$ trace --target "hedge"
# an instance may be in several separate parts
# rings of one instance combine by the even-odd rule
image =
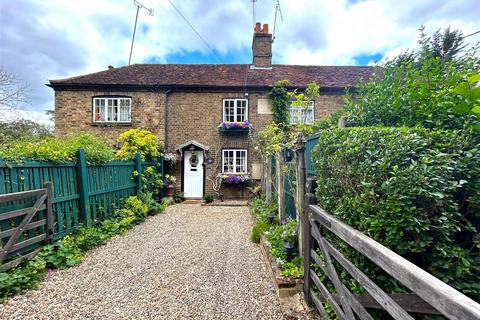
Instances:
[[[318,143],[313,152],[313,160],[318,182],[316,196],[320,206],[346,223],[371,237],[457,289],[477,300],[480,296],[480,156],[479,139],[467,132],[410,128],[365,127],[328,130],[321,131]],[[378,268],[337,239],[336,244],[373,279],[389,291],[403,291],[394,281],[388,280]]]

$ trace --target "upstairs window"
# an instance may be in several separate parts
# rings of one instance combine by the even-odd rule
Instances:
[[[222,172],[231,174],[240,173],[247,173],[247,150],[243,149],[224,149],[222,152]]]
[[[305,107],[298,107],[290,106],[290,123],[293,124],[297,123],[306,124],[313,124],[314,120],[314,101],[309,101],[308,105],[305,109]]]
[[[94,98],[93,103],[93,121],[96,122],[123,123],[131,123],[131,98],[126,98],[107,97],[105,98]]]
[[[243,122],[248,121],[248,99],[223,99],[223,122]]]

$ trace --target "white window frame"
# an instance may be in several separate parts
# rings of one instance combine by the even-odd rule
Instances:
[[[248,150],[246,149],[222,149],[222,173],[232,174],[241,173],[248,173]],[[227,171],[225,171],[225,153],[232,151],[233,151],[233,172]],[[245,152],[244,171],[241,171],[237,172],[237,164],[236,166],[237,152],[240,151]]]
[[[92,114],[92,119],[94,123],[131,123],[132,117],[132,99],[129,97],[123,97],[108,96],[104,97],[93,97]],[[121,107],[120,102],[123,100],[127,100],[129,103],[129,120],[125,120],[121,121],[120,118],[121,111],[120,109]],[[111,107],[116,109],[117,120],[107,120],[108,118],[107,114],[109,111],[108,100],[116,100],[116,106]],[[102,120],[96,120],[96,114],[97,108],[104,108],[103,113],[106,119]],[[101,106],[96,106],[96,101],[103,101],[105,105]]]
[[[223,99],[222,114],[223,114],[222,119],[222,121],[226,123],[227,122],[231,123],[232,121],[226,121],[226,111],[225,113],[226,107],[226,102],[229,101],[234,101],[234,121],[233,122],[243,122],[248,121],[248,111],[249,107],[248,103],[248,99],[233,98],[229,98],[227,99]],[[237,106],[237,101],[245,101],[245,113],[244,120],[242,121],[238,121]]]
[[[290,123],[293,124],[298,123],[309,124],[313,124],[315,120],[315,102],[316,101],[313,100],[309,101],[309,105],[306,109],[300,110],[302,111],[298,110],[302,107],[293,107],[291,104],[289,109],[290,111]],[[306,115],[302,114],[307,110],[312,110],[312,120],[311,122],[307,122]],[[299,116],[305,120],[300,120],[294,121],[294,115],[295,113],[297,118],[300,112],[303,113]]]

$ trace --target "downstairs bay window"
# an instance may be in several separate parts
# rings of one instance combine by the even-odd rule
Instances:
[[[102,97],[100,98],[93,98],[93,122],[98,123],[131,123],[131,98],[123,97]]]

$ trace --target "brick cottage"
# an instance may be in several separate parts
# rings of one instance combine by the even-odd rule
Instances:
[[[272,35],[268,31],[268,25],[257,23],[253,36],[253,64],[137,64],[116,68],[110,67],[106,70],[90,74],[59,80],[50,80],[49,86],[55,90],[55,134],[60,137],[74,130],[92,131],[114,142],[120,133],[130,128],[147,128],[156,134],[169,152],[179,152],[182,156],[182,160],[173,171],[177,179],[177,190],[184,192],[187,198],[200,198],[213,192],[212,185],[206,176],[213,176],[219,172],[232,173],[249,173],[252,179],[260,179],[260,156],[255,154],[248,136],[249,130],[260,130],[272,120],[271,109],[266,95],[277,80],[288,80],[290,89],[304,88],[307,83],[314,81],[321,87],[321,96],[312,101],[308,109],[301,112],[302,121],[308,123],[318,120],[338,110],[341,105],[345,88],[353,88],[359,79],[369,77],[373,71],[369,67],[349,66],[326,66],[272,65]],[[223,184],[221,192],[227,197],[242,197],[246,195],[243,185]],[[292,111],[292,121],[297,121],[299,112]],[[240,127],[230,128],[233,123],[241,123]]]

